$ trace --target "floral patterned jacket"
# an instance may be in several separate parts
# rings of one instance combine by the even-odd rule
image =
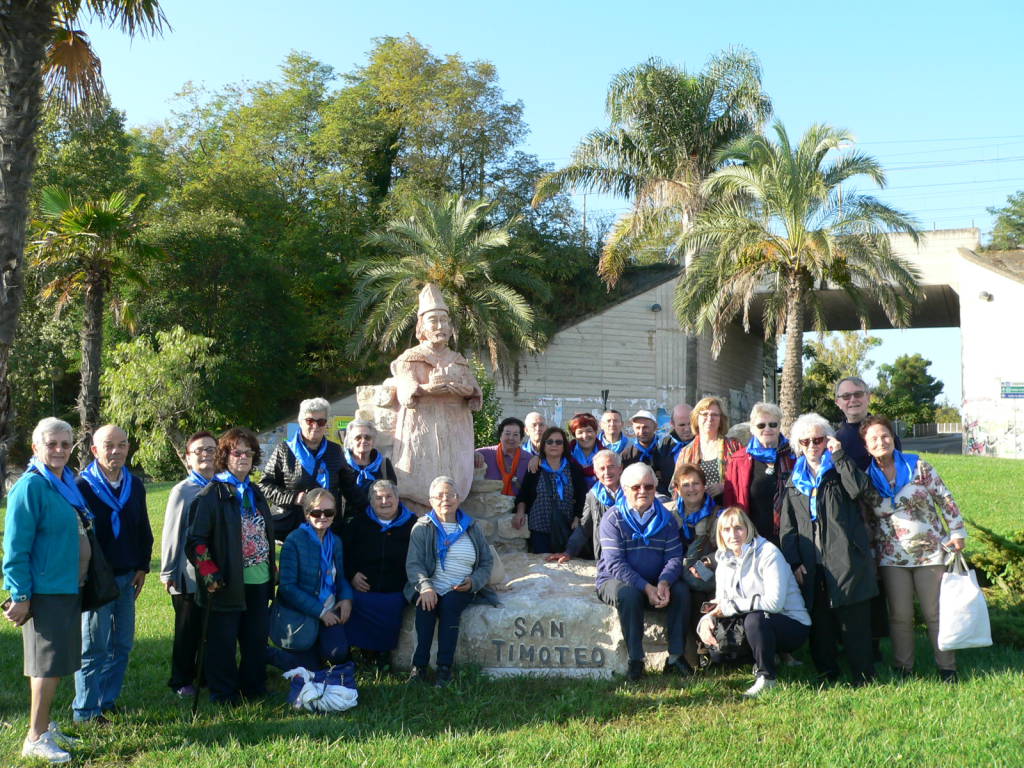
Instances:
[[[880,566],[917,567],[944,564],[945,553],[942,545],[952,538],[966,539],[967,535],[963,518],[953,496],[933,467],[923,459],[918,461],[914,477],[893,499],[885,498],[878,502],[880,495],[874,494],[875,536],[876,555]]]

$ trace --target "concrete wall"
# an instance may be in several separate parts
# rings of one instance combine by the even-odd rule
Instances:
[[[949,285],[958,291],[960,258],[957,252],[957,248],[965,248],[976,251],[980,244],[980,230],[975,228],[936,230],[924,232],[919,245],[915,245],[909,236],[899,234],[889,235],[894,250],[897,254],[913,262],[921,273],[921,283],[928,285]]]

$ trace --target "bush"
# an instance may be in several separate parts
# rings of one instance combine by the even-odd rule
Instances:
[[[479,359],[473,358],[470,362],[482,391],[482,409],[473,413],[474,429],[474,441],[476,447],[486,446],[494,444],[498,424],[501,418],[501,405],[496,393],[495,381],[487,372],[484,366]]]

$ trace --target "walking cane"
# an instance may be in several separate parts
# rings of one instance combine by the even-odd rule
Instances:
[[[201,687],[204,677],[204,670],[211,599],[209,591],[205,596],[202,617],[200,642],[197,653],[195,682],[194,687],[194,692],[192,704],[192,715],[193,719],[197,716]]]

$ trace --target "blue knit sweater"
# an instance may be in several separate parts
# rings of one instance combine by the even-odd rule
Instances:
[[[671,585],[680,578],[682,570],[682,558],[683,552],[677,524],[673,518],[645,544],[642,539],[634,539],[632,530],[624,520],[622,509],[613,506],[606,513],[600,523],[601,554],[598,563],[596,587],[613,579],[629,584],[642,591],[647,585],[655,585],[660,581],[665,581]]]

